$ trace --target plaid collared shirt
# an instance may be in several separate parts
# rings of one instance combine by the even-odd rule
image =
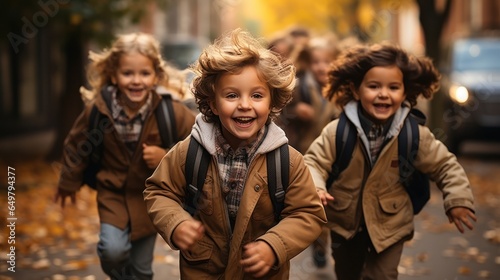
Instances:
[[[248,166],[255,155],[256,151],[264,137],[266,128],[264,126],[259,132],[257,138],[246,146],[233,150],[222,135],[221,130],[217,129],[215,133],[215,141],[217,156],[218,167],[221,179],[222,193],[226,201],[229,216],[231,224],[231,228],[234,228],[236,218],[244,187],[245,181],[247,177]]]
[[[122,105],[118,102],[116,89],[112,94],[112,98],[111,111],[114,122],[114,126],[120,136],[122,140],[126,145],[131,155],[135,150],[138,143],[141,132],[144,122],[146,118],[152,110],[152,94],[150,93],[147,98],[146,103],[142,106],[134,117],[130,118],[126,114]]]
[[[369,142],[369,150],[371,158],[372,165],[375,163],[384,144],[386,139],[386,135],[389,128],[393,120],[393,116],[387,121],[383,124],[376,124],[371,121],[368,117],[364,115],[365,113],[361,110],[361,104],[358,108],[358,113],[361,125],[366,135]]]

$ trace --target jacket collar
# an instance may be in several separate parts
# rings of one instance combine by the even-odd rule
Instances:
[[[404,124],[406,118],[410,112],[411,108],[410,104],[406,99],[400,108],[395,112],[392,122],[387,132],[385,139],[386,141],[398,135]],[[355,126],[357,130],[359,136],[361,140],[365,147],[369,150],[369,142],[367,137],[362,127],[360,119],[358,113],[359,101],[353,100],[344,106],[344,111],[347,117]]]
[[[203,116],[201,113],[196,116],[196,118],[191,135],[212,155],[216,155],[217,153],[215,142],[216,132],[215,134],[216,129],[219,129],[215,123],[209,123],[203,120]],[[275,149],[280,146],[288,142],[288,141],[283,130],[277,126],[273,121],[268,124],[268,129],[267,134],[262,141],[255,154],[264,154]]]

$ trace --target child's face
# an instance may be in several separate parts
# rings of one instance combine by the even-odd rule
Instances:
[[[355,98],[360,101],[363,108],[373,122],[383,123],[389,119],[400,107],[405,98],[403,75],[400,69],[396,66],[378,66],[370,69],[365,75],[360,86],[355,93]]]
[[[254,66],[247,66],[242,69],[238,74],[226,73],[221,76],[217,82],[215,88],[215,99],[210,104],[211,109],[215,115],[218,115],[222,125],[222,134],[231,146],[235,148],[246,145],[256,138],[259,131],[267,122],[271,109],[271,94],[267,83],[259,78],[257,70]]]
[[[330,64],[333,59],[332,55],[325,49],[314,49],[311,53],[311,60],[310,69],[316,81],[323,86],[327,84],[328,80],[328,72]]]
[[[119,92],[125,95],[127,99],[135,105],[141,105],[146,102],[146,98],[157,82],[157,76],[151,59],[137,52],[134,52],[126,54],[120,56],[118,67],[111,81],[118,86]],[[130,106],[128,101],[125,105]]]

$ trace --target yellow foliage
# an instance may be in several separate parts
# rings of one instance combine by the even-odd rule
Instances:
[[[293,26],[301,26],[306,27],[317,33],[322,33],[326,31],[331,31],[336,33],[341,36],[347,36],[353,32],[353,28],[357,27],[364,31],[371,29],[380,19],[377,18],[382,10],[387,11],[391,14],[395,14],[414,0],[403,0],[399,1],[387,0],[329,0],[315,1],[293,0],[242,0],[240,8],[241,17],[243,25],[251,25],[254,31],[259,35],[267,37],[279,31],[287,29]]]

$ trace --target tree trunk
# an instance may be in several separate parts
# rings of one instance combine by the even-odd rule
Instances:
[[[441,56],[440,41],[442,32],[445,24],[448,20],[452,1],[446,0],[445,6],[442,12],[438,11],[436,7],[436,0],[417,0],[420,12],[419,18],[424,34],[426,55],[432,59],[436,67],[439,67]],[[443,92],[439,91],[434,96],[430,104],[429,126],[434,130],[439,129],[444,129],[444,124],[442,119],[443,109]]]
[[[49,154],[47,156],[45,160],[52,161],[61,159],[64,141],[78,115],[80,114],[83,108],[83,103],[79,91],[80,86],[84,85],[84,43],[81,27],[78,27],[70,33],[64,45],[65,63],[65,73],[66,73],[64,90],[59,99],[56,122],[56,138]]]

